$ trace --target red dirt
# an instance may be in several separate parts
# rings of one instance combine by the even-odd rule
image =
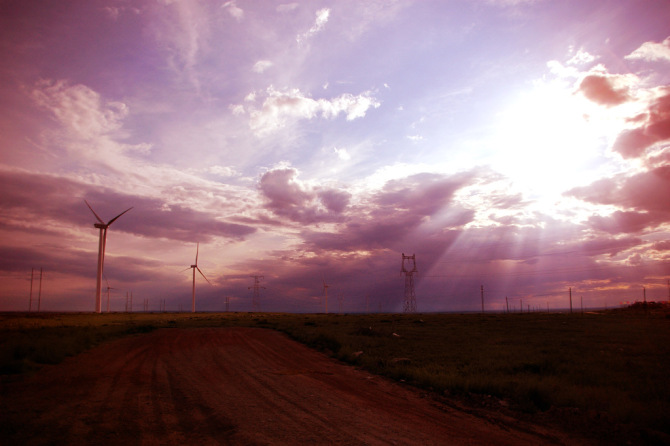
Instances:
[[[378,445],[494,444],[501,445],[578,444],[583,442],[564,433],[512,419],[496,412],[474,414],[442,403],[422,392],[348,366],[291,340],[276,331],[248,328],[211,328],[207,329],[165,329],[108,343],[48,368],[23,381],[3,385],[1,391],[0,444],[107,444],[178,445],[240,444],[297,445],[301,444]]]

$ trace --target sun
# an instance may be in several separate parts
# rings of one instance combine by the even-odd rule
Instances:
[[[517,100],[504,109],[496,122],[490,161],[493,168],[507,176],[515,186],[525,191],[532,197],[538,199],[553,197],[574,186],[595,179],[604,161],[603,156],[607,143],[603,126],[597,116],[599,111],[583,97],[574,93],[567,84],[559,82],[540,82],[518,96]]]

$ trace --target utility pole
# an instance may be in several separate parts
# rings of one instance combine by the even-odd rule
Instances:
[[[404,306],[404,313],[412,313],[416,312],[416,304],[414,284],[414,273],[418,273],[416,265],[415,253],[411,256],[407,256],[402,252],[401,274],[405,274]],[[405,266],[405,261],[411,262],[411,269],[408,270]]]
[[[31,268],[31,277],[30,288],[29,307],[29,312],[33,311],[32,310],[32,294],[33,288],[34,272],[34,268]]]
[[[37,311],[40,312],[41,304],[41,299],[42,281],[42,268],[40,268],[40,277],[38,295],[38,306]]]
[[[247,288],[249,289],[253,289],[252,303],[252,307],[253,311],[260,311],[260,304],[259,300],[260,294],[260,289],[264,289],[266,288],[260,285],[260,280],[264,280],[264,276],[260,275],[254,275],[249,277],[254,278],[254,285]]]

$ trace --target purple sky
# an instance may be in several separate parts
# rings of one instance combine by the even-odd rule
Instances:
[[[250,311],[252,275],[262,275],[261,311],[324,312],[323,279],[329,284],[329,311],[402,311],[404,294],[401,254],[417,254],[416,303],[418,311],[479,311],[483,284],[487,310],[528,308],[566,308],[571,287],[575,306],[611,306],[642,299],[668,301],[670,268],[670,3],[666,0],[621,0],[313,1],[305,2],[166,0],[82,0],[34,1],[0,0],[0,310],[28,310],[31,268],[43,268],[42,310],[94,311],[98,233],[85,199],[105,221],[133,206],[109,228],[105,261],[112,311],[124,310],[126,292],[133,292],[135,309],[158,310],[163,299],[168,310],[191,309],[191,265],[200,242],[198,264],[213,285],[199,278],[196,285],[196,310],[223,310],[228,295],[232,311]]]

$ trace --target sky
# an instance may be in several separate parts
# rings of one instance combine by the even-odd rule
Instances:
[[[401,272],[403,255],[416,255],[414,287],[417,311],[481,311],[483,298],[485,311],[554,310],[575,307],[617,307],[626,302],[669,300],[670,267],[670,3],[665,0],[386,0],[260,1],[148,0],[0,0],[0,279],[0,311],[36,311],[38,294],[41,311],[94,311],[99,233],[87,201],[105,223],[132,206],[108,228],[104,269],[102,311],[124,311],[131,292],[134,311],[191,311],[192,265],[198,252],[198,266],[207,278],[196,276],[196,311],[233,311],[252,311],[253,276],[260,276],[260,311],[325,312],[403,311],[406,277]]]

